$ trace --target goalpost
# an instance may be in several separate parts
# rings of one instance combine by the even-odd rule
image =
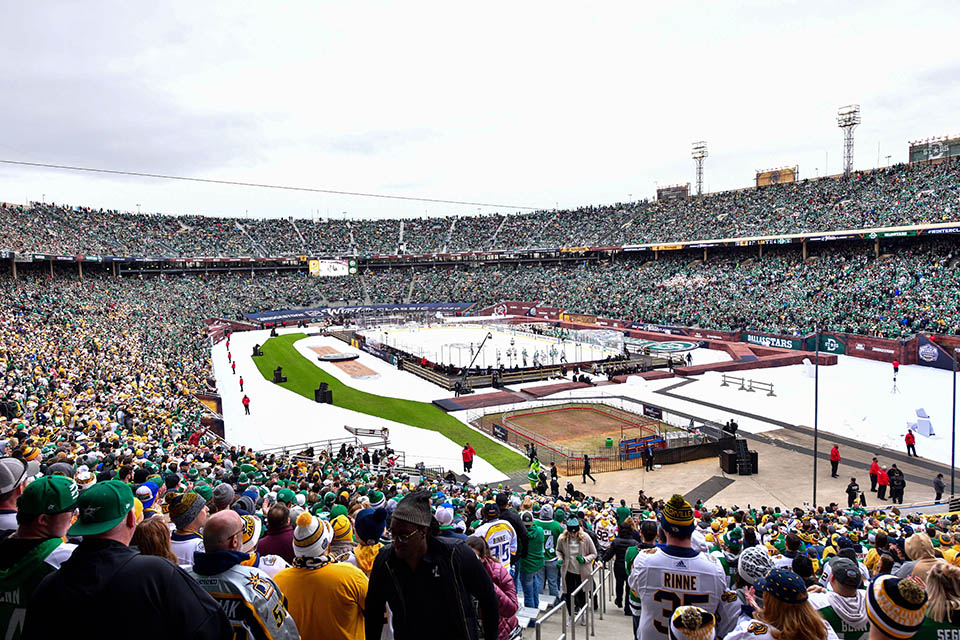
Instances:
[[[449,364],[460,367],[464,367],[468,365],[473,354],[471,345],[463,343],[452,343],[447,345],[446,344],[451,362]]]

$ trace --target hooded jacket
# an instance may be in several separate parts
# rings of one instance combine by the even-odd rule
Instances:
[[[843,634],[869,633],[869,622],[866,609],[866,589],[858,589],[855,596],[846,597],[832,591],[824,593],[810,593],[809,602],[830,625],[839,637],[849,637]]]
[[[137,640],[184,638],[199,640],[231,637],[231,626],[221,607],[181,569],[167,559],[143,555],[137,550],[115,541],[89,537],[83,541],[58,571],[46,577],[36,589],[27,611],[22,638],[26,640],[75,636],[78,620],[96,620],[101,634],[112,636],[136,631]]]
[[[20,633],[26,611],[34,591],[43,578],[59,569],[62,563],[69,558],[76,545],[64,543],[58,538],[44,540],[9,538],[0,543],[0,629],[8,630],[5,637],[18,638]]]
[[[464,543],[428,535],[426,552],[415,572],[393,552],[392,545],[381,549],[373,565],[366,599],[365,630],[367,640],[379,640],[383,623],[385,606],[388,602],[393,615],[394,637],[398,640],[419,640],[423,638],[443,638],[447,640],[478,640],[478,619],[471,597],[477,600],[485,638],[497,638],[499,623],[499,604],[491,579],[472,549]]]
[[[906,540],[905,549],[907,556],[914,561],[910,574],[925,582],[930,571],[938,559],[934,556],[934,548],[930,539],[926,534],[921,533],[912,535]],[[909,563],[905,563],[905,567]]]
[[[233,639],[258,640],[270,640],[299,639],[300,635],[294,621],[287,610],[286,599],[271,578],[260,569],[242,564],[250,559],[249,554],[232,551],[195,552],[193,566],[187,573],[208,593],[215,599],[227,615],[234,630]]]

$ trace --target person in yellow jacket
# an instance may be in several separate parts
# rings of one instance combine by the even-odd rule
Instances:
[[[365,640],[364,611],[368,585],[367,575],[355,566],[332,557],[327,552],[335,534],[330,524],[305,511],[298,516],[293,536],[293,544],[295,556],[293,566],[276,574],[274,581],[287,597],[289,605],[288,609],[303,637],[336,640]]]

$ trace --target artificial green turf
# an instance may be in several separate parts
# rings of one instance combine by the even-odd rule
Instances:
[[[316,366],[295,349],[294,343],[306,337],[302,332],[268,339],[262,346],[263,356],[254,358],[257,368],[266,380],[272,380],[273,372],[277,366],[281,366],[289,381],[280,385],[309,399],[314,400],[314,390],[324,381],[333,392],[334,405],[346,409],[421,428],[437,431],[458,444],[471,441],[477,455],[502,472],[507,473],[526,468],[526,458],[477,433],[433,404],[428,403],[381,396],[354,389]]]

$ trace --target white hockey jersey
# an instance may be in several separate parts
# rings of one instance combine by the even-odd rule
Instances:
[[[597,519],[594,526],[594,531],[599,542],[601,551],[606,551],[609,547],[612,541],[616,537],[618,530],[616,520],[605,515]]]
[[[743,619],[723,640],[775,640],[770,630],[775,628],[768,624],[754,619]],[[827,632],[827,640],[839,640],[838,636],[827,622],[823,621],[825,627]]]
[[[517,535],[513,527],[505,520],[497,519],[486,523],[476,528],[474,535],[484,538],[493,557],[497,559],[504,568],[510,569],[511,559],[511,554],[516,554],[518,549]]]
[[[683,605],[699,606],[717,617],[716,637],[721,638],[735,626],[740,608],[736,593],[727,588],[727,578],[720,564],[714,557],[688,548],[664,546],[641,550],[634,562],[628,581],[630,587],[641,600],[641,618],[638,627],[637,640],[667,640],[669,636],[669,623],[674,610]]]

